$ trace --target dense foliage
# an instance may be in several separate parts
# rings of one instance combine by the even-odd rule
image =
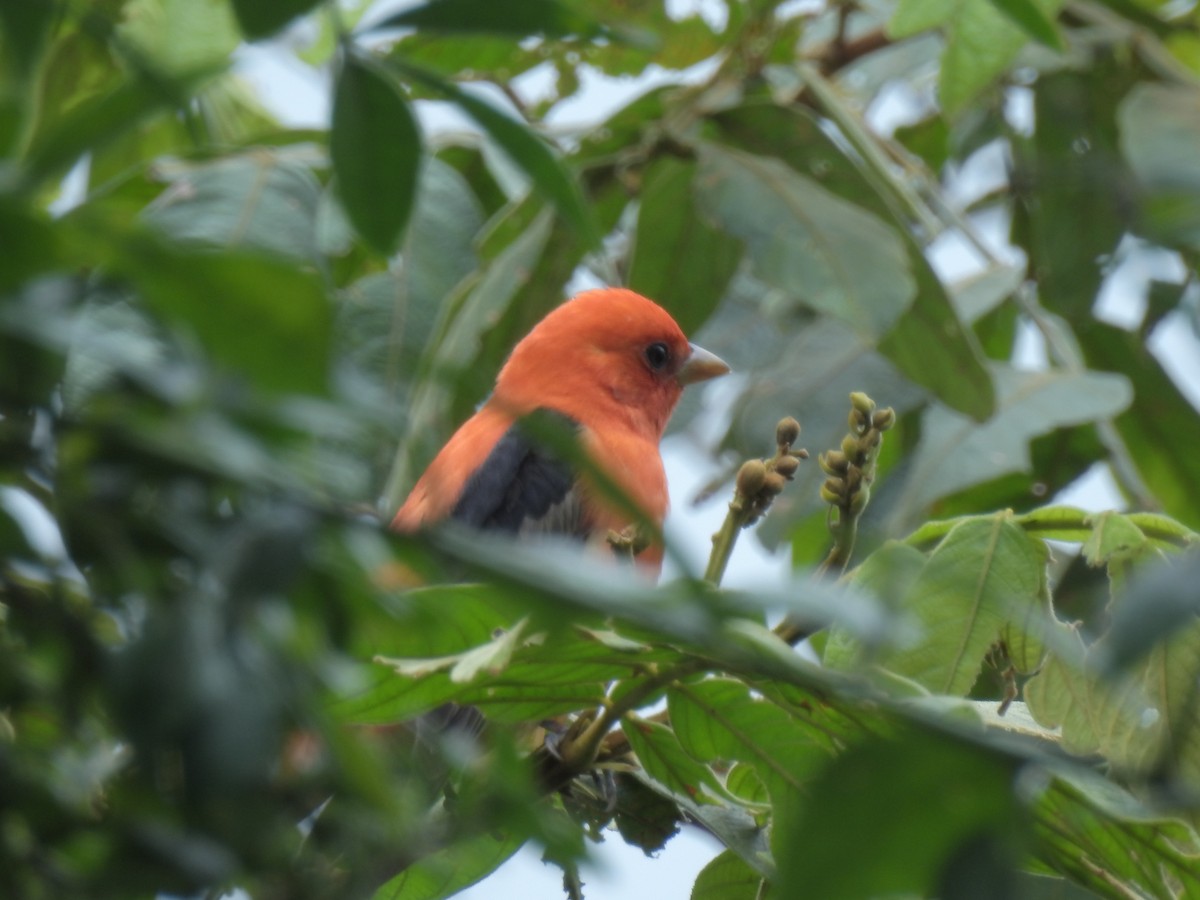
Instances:
[[[844,4],[727,0],[673,17],[655,0],[435,0],[398,9],[296,0],[12,0],[0,4],[0,478],[0,895],[124,897],[243,888],[255,897],[441,898],[488,874],[526,842],[542,846],[577,893],[576,865],[601,827],[652,853],[688,822],[728,846],[697,878],[693,898],[1200,896],[1200,626],[1197,617],[1200,416],[1167,370],[1172,345],[1195,357],[1200,236],[1200,12],[1194,3],[1150,0],[876,0]],[[722,460],[734,511],[724,550],[759,496],[730,486],[742,460],[771,455],[777,419],[796,414],[811,452],[755,533],[791,551],[796,575],[773,591],[725,591],[691,570],[658,588],[603,560],[450,531],[401,538],[380,526],[431,454],[482,397],[511,345],[576,283],[626,284],[662,302],[698,341],[735,365],[735,383],[680,408],[674,427]],[[289,29],[288,51],[332,74],[328,130],[282,128],[237,78],[237,47]],[[486,747],[452,741],[411,752],[393,727],[449,701],[475,704],[491,721]],[[556,124],[590,77],[650,72],[656,85],[586,128]],[[1088,515],[1054,497],[1096,470],[1110,474],[1127,511]],[[475,130],[426,132],[415,111],[424,100],[450,104]],[[821,666],[785,642],[808,636]],[[857,529],[858,544],[845,578],[835,577]]]

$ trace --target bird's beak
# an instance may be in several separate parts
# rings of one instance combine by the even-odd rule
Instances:
[[[690,353],[677,373],[676,378],[681,385],[686,385],[715,378],[727,374],[731,371],[729,366],[716,355],[693,344],[689,344]]]

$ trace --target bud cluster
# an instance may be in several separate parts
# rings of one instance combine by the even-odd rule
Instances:
[[[877,409],[874,401],[864,393],[855,392],[850,395],[849,433],[843,438],[840,449],[827,451],[818,456],[818,463],[827,478],[820,490],[822,500],[838,509],[841,513],[856,517],[864,510],[869,500],[871,484],[875,475],[875,463],[882,440],[882,433],[890,429],[896,421],[895,411],[890,408]]]
[[[736,482],[737,495],[734,502],[740,502],[747,516],[743,525],[751,525],[765,513],[776,496],[780,494],[788,481],[793,480],[798,469],[800,460],[808,458],[808,452],[802,448],[793,450],[792,446],[799,437],[801,428],[797,420],[791,417],[786,417],[777,424],[776,435],[777,451],[774,457],[767,460],[755,459],[746,461],[738,471]]]

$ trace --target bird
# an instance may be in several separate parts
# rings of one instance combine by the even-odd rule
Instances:
[[[629,289],[612,287],[583,291],[552,310],[512,349],[487,400],[447,441],[412,488],[390,525],[398,532],[410,532],[446,520],[521,537],[550,533],[596,544],[632,525],[630,513],[594,482],[536,442],[520,426],[521,418],[537,413],[559,417],[575,429],[582,452],[633,503],[644,518],[660,528],[668,510],[668,488],[659,446],[669,419],[686,386],[728,374],[730,367],[715,355],[691,343],[673,317],[655,302]],[[656,539],[637,554],[637,563],[654,578],[661,570],[663,547]]]

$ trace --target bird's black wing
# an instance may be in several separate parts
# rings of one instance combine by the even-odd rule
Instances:
[[[496,444],[485,460],[468,480],[450,518],[479,529],[502,531],[515,534],[554,534],[572,537],[586,537],[588,529],[576,484],[577,478],[571,467],[533,439],[521,423],[515,423]],[[555,427],[568,426],[577,430],[578,424],[562,414],[539,411],[540,418],[557,420]]]

